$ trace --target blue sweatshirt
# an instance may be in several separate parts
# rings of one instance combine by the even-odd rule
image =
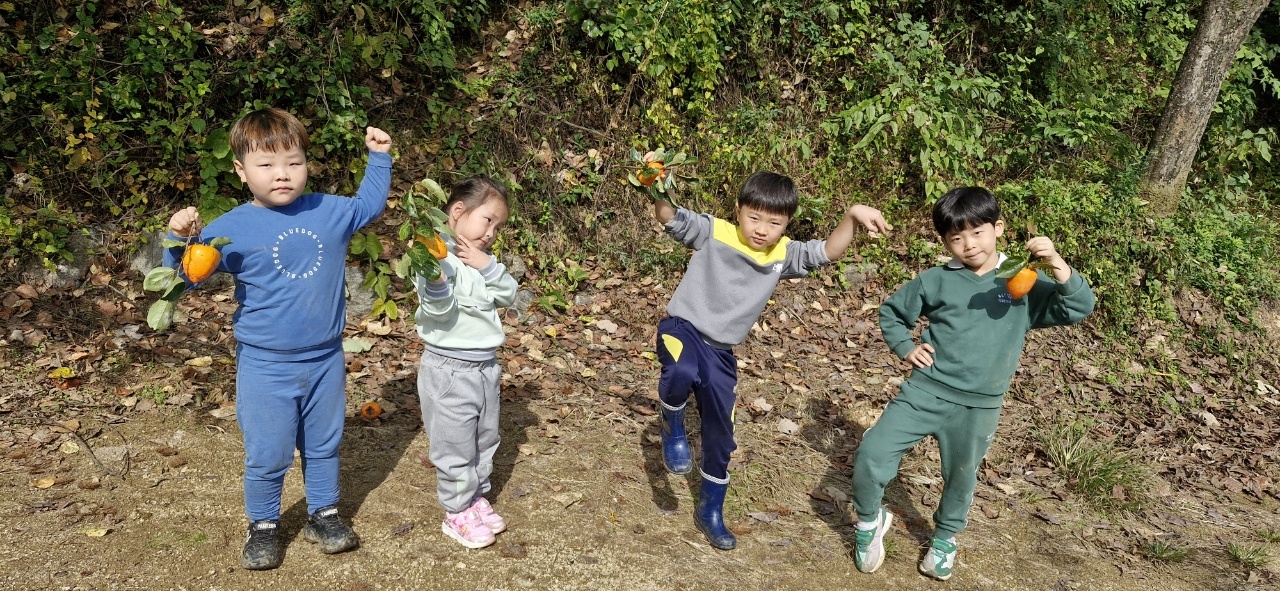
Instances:
[[[699,214],[680,208],[666,226],[666,231],[694,251],[684,276],[667,307],[667,313],[688,320],[702,334],[707,343],[718,348],[726,349],[743,342],[766,305],[780,279],[804,276],[813,269],[830,262],[825,252],[825,240],[793,241],[785,237],[764,250],[753,250],[737,226],[707,214]]]
[[[355,232],[382,214],[389,194],[392,158],[384,152],[370,152],[365,175],[354,198],[311,192],[282,207],[262,207],[249,202],[236,207],[213,221],[200,233],[203,240],[226,236],[232,242],[222,247],[218,271],[230,273],[235,277],[235,297],[240,305],[233,317],[235,338],[241,346],[240,354],[269,361],[309,359],[338,345],[345,322],[345,262],[350,239]],[[181,249],[170,249],[164,253],[164,264],[173,266]]]

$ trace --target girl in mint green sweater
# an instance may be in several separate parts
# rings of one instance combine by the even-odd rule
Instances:
[[[496,534],[506,530],[505,520],[497,514],[484,495],[489,491],[494,456],[499,444],[500,368],[495,354],[505,338],[498,309],[513,305],[518,283],[488,250],[508,219],[509,209],[505,188],[488,178],[474,177],[456,183],[443,209],[456,236],[446,239],[449,253],[441,262],[441,274],[434,282],[419,275],[414,278],[420,304],[414,316],[419,336],[426,342],[418,373],[418,389],[425,429],[430,445],[429,455],[437,473],[437,497],[445,511],[442,532],[469,549],[492,545]]]
[[[1016,369],[1029,329],[1075,324],[1091,314],[1096,300],[1086,281],[1063,260],[1048,237],[1034,237],[1025,244],[1030,253],[1053,265],[1051,273],[1042,273],[1029,294],[1015,300],[995,271],[1006,258],[995,246],[1005,227],[994,195],[979,186],[953,189],[939,200],[932,211],[935,228],[953,258],[945,265],[928,269],[899,289],[880,308],[880,325],[886,342],[897,356],[913,365],[913,372],[874,426],[866,430],[858,451],[853,480],[854,504],[859,519],[854,563],[861,572],[874,572],[884,561],[883,539],[893,517],[881,504],[885,486],[897,473],[901,456],[927,435],[938,441],[944,486],[934,519],[935,531],[930,546],[919,566],[920,573],[944,581],[951,576],[956,554],[955,536],[965,527],[976,482],[977,469],[994,437],[1005,392]],[[921,316],[929,320],[917,344],[910,333]]]

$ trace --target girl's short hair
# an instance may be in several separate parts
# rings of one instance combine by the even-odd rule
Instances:
[[[301,147],[304,153],[310,146],[309,136],[304,125],[291,113],[279,108],[265,108],[250,113],[244,116],[235,123],[230,132],[229,142],[236,159],[241,160],[251,151],[279,152]]]
[[[945,194],[935,203],[932,213],[933,224],[937,233],[942,237],[988,223],[994,223],[1000,219],[1000,206],[994,195],[986,189],[981,187],[972,186],[952,189]]]
[[[459,202],[463,204],[464,212],[474,209],[493,199],[500,199],[504,205],[509,206],[506,190],[503,186],[487,177],[481,176],[476,176],[460,180],[452,186],[449,197],[442,209],[447,212],[452,205]]]
[[[752,174],[743,185],[738,200],[738,207],[746,207],[772,214],[786,215],[788,218],[793,217],[798,208],[798,198],[794,183],[790,178],[784,175],[772,172],[763,171]]]

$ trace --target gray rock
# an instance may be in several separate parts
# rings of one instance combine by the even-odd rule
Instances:
[[[168,232],[158,231],[147,236],[136,245],[136,249],[129,259],[129,268],[143,275],[161,264],[163,251],[162,241]]]
[[[94,246],[101,244],[103,232],[100,228],[91,228],[86,231],[73,231],[68,237],[66,243],[72,257],[70,261],[58,260],[53,269],[49,269],[38,263],[35,264],[22,273],[22,281],[32,284],[41,284],[53,289],[70,289],[81,285],[85,279],[92,255],[96,252]]]
[[[523,289],[517,291],[516,297],[511,309],[515,310],[518,315],[518,320],[522,323],[527,320],[530,314],[529,309],[536,299],[532,291]]]
[[[519,282],[523,279],[527,272],[527,267],[522,258],[517,255],[511,255],[504,263],[506,265],[508,273]]]
[[[850,289],[858,289],[864,286],[879,270],[879,265],[869,262],[864,262],[854,265],[847,266],[844,270],[844,278]]]
[[[371,313],[375,296],[371,290],[361,286],[365,278],[365,274],[361,268],[354,266],[347,266],[345,270],[345,283],[347,295],[347,316],[351,319],[361,319],[366,317]]]

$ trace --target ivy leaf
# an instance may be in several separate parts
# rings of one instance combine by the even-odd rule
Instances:
[[[225,158],[230,152],[229,134],[226,129],[219,129],[211,132],[206,138],[204,145],[204,149],[212,154],[219,159]]]

